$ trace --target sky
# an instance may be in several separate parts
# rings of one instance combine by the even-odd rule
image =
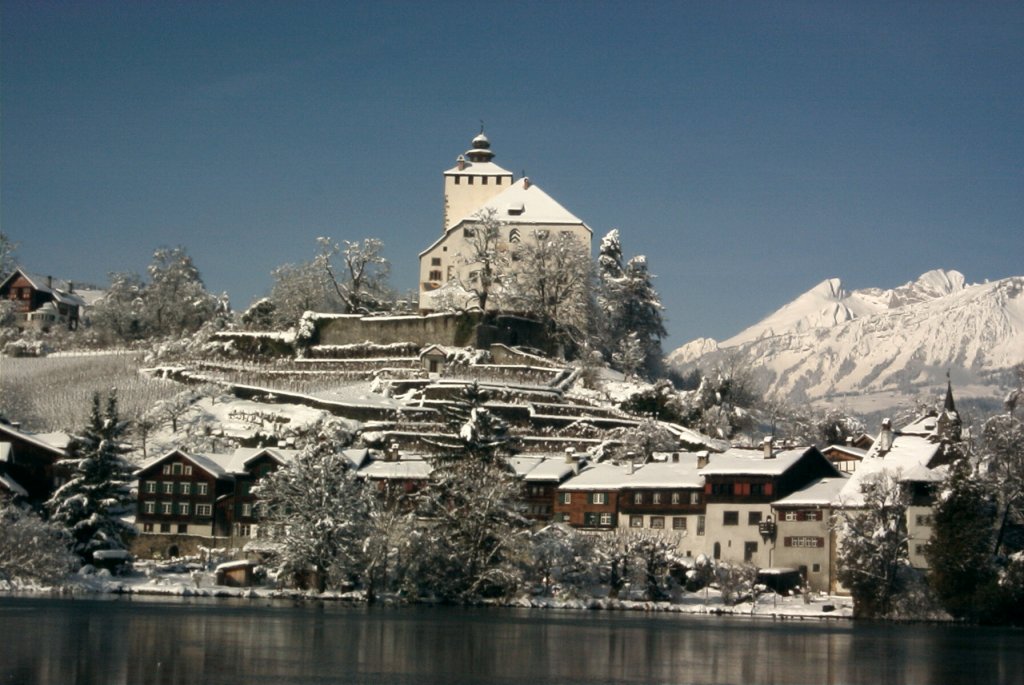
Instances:
[[[646,254],[665,308],[668,350],[697,337],[728,338],[829,277],[841,277],[846,288],[895,287],[935,268],[959,269],[971,283],[1024,273],[1024,2],[510,2],[65,2],[6,0],[0,6],[0,229],[19,244],[18,259],[30,271],[103,286],[110,271],[144,272],[156,247],[181,245],[191,254],[211,292],[227,291],[236,310],[269,292],[274,267],[312,258],[318,237],[383,239],[397,289],[415,287],[418,253],[442,234],[442,176],[484,124],[500,166],[530,179],[594,229],[595,245],[612,227],[620,230],[625,255]]]

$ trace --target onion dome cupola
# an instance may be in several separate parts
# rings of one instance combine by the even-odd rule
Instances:
[[[471,162],[476,163],[490,162],[495,155],[490,149],[490,142],[486,135],[481,131],[478,135],[474,137],[471,143],[471,148],[464,153],[465,157]]]

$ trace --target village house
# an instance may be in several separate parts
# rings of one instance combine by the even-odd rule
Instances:
[[[651,532],[671,540],[689,557],[704,552],[705,525],[704,479],[698,468],[699,453],[672,453],[653,455],[657,459],[631,469],[627,466],[618,496],[619,530]]]
[[[609,531],[618,527],[618,495],[625,481],[626,467],[608,463],[601,463],[586,466],[580,470],[578,474],[559,485],[555,491],[555,500],[553,506],[554,522],[565,523],[574,527]]]
[[[761,450],[735,449],[710,456],[707,464],[702,467],[706,500],[707,550],[713,558],[731,562],[746,562],[762,568],[772,567],[776,533],[774,522],[768,520],[772,513],[772,503],[797,491],[819,478],[840,476],[838,472],[815,447],[783,450],[776,450],[771,439],[766,437]]]
[[[553,506],[557,489],[565,480],[578,472],[581,458],[570,447],[563,456],[553,455],[537,455],[512,457],[509,461],[523,485],[523,494],[526,519],[537,522],[551,522],[553,513]]]
[[[847,477],[825,477],[812,482],[805,487],[772,503],[773,521],[777,527],[772,563],[777,568],[791,568],[799,570],[808,588],[815,591],[827,591],[832,586],[835,567],[835,550],[832,514],[833,502],[847,481]]]
[[[58,326],[73,330],[78,327],[81,316],[81,311],[86,305],[86,301],[75,292],[73,283],[48,276],[39,276],[18,268],[0,284],[0,301],[8,301],[14,305],[15,325],[21,329],[31,328],[46,330]]]
[[[47,500],[67,479],[67,472],[57,462],[67,456],[66,449],[69,437],[63,433],[38,435],[27,433],[12,425],[0,422],[0,496],[20,499],[34,505],[39,505]]]

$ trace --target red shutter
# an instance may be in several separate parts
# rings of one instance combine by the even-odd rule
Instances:
[[[712,492],[712,485],[710,482],[705,484],[705,494],[711,494]]]
[[[766,483],[764,486],[764,494],[767,495],[772,495],[773,491],[773,484],[771,483]]]

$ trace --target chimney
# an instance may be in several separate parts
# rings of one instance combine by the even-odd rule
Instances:
[[[531,184],[531,182],[529,178],[524,176],[523,181],[523,186],[524,190],[530,188]]]
[[[574,449],[570,447],[565,449],[565,464],[574,464],[575,462]]]
[[[73,293],[74,291],[74,284],[72,281],[68,281],[67,289],[68,293]]]
[[[772,436],[765,436],[765,437],[762,443],[763,451],[765,459],[774,459],[773,448],[773,440]]]
[[[466,167],[466,163],[465,158],[460,154],[457,159],[457,167],[459,171],[463,171]]]
[[[48,288],[52,289],[52,276],[48,275],[46,279]]]
[[[399,444],[396,440],[395,442],[390,443],[388,450],[386,452],[386,461],[399,461],[400,450]]]
[[[635,458],[635,453],[631,452],[627,452],[627,475],[633,475],[635,466],[634,462]]]
[[[888,418],[884,418],[882,422],[881,431],[878,440],[878,453],[883,454],[887,453],[892,448],[894,436],[892,429],[891,420]]]
[[[698,453],[697,464],[697,468],[700,469],[705,467],[708,465],[710,458],[710,452],[706,450]]]
[[[854,439],[853,436],[847,436],[845,439],[845,445],[850,448],[853,444]]]

